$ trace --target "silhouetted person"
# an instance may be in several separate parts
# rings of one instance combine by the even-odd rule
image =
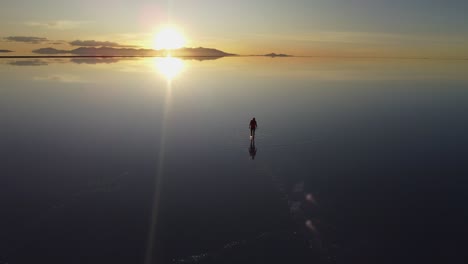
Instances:
[[[257,127],[257,123],[255,119],[255,116],[250,122],[249,126],[252,139],[254,136],[255,138],[255,131]]]
[[[249,150],[250,155],[252,159],[253,160],[254,160],[257,150],[255,146],[255,140],[253,140],[255,139],[251,140]]]

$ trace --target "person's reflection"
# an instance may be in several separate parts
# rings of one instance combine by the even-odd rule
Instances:
[[[255,156],[257,152],[257,149],[255,145],[255,138],[252,138],[250,142],[249,152],[252,159],[253,161],[255,158]]]

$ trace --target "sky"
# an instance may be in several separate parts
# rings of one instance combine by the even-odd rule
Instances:
[[[107,41],[123,46],[153,47],[155,34],[165,25],[172,25],[182,32],[187,40],[186,46],[216,48],[227,52],[246,55],[253,54],[263,54],[272,52],[316,56],[372,56],[468,58],[468,1],[464,0],[298,0],[290,1],[268,0],[128,0],[82,0],[78,1],[50,0],[33,1],[19,0],[2,0],[0,11],[0,48],[25,53],[41,47],[75,48],[68,43],[77,40]]]

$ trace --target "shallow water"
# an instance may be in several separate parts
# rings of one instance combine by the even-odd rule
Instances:
[[[465,257],[468,213],[466,192],[468,165],[468,61],[287,58],[244,57],[209,60],[162,58],[130,59],[6,59],[0,60],[0,209],[0,263],[290,263],[411,263],[436,259],[443,262],[460,263]],[[254,115],[259,123],[254,147],[249,138],[248,123]]]

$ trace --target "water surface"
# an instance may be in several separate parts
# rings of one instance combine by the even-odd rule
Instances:
[[[410,263],[433,260],[460,264],[465,257],[467,209],[468,109],[468,61],[460,61],[292,58],[270,58],[246,57],[209,60],[162,58],[128,59],[1,59],[0,64],[0,209],[0,263],[354,263]],[[248,123],[255,116],[259,125],[254,145],[250,142]]]

